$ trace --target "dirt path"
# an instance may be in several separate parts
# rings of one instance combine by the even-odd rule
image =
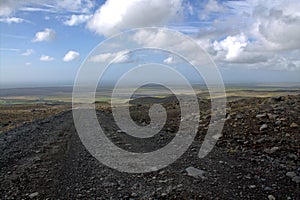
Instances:
[[[293,128],[289,127],[292,122],[299,124],[299,96],[288,99],[271,103],[278,106],[270,106],[266,99],[259,102],[261,106],[254,102],[252,107],[244,109],[234,109],[238,106],[249,105],[251,100],[240,101],[231,105],[232,110],[230,116],[226,122],[222,137],[212,152],[203,159],[198,159],[197,154],[201,144],[199,138],[205,133],[205,129],[200,130],[196,140],[185,154],[173,164],[164,169],[154,172],[143,174],[132,174],[122,173],[105,166],[92,157],[82,144],[75,130],[71,110],[55,116],[28,124],[0,135],[0,147],[1,151],[0,166],[0,199],[7,199],[35,198],[40,199],[72,199],[76,198],[123,199],[173,199],[273,199],[299,199],[299,182],[297,186],[295,177],[300,176],[299,155],[299,128]],[[165,138],[158,137],[155,142],[135,144],[134,139],[129,141],[127,137],[120,134],[118,138],[113,137],[114,142],[125,148],[129,146],[137,150],[142,147],[149,149],[156,148],[168,142],[173,133],[165,131],[169,136]],[[107,125],[107,134],[112,135],[116,133],[116,127],[111,128],[112,118],[108,111],[98,111],[98,116],[102,123]],[[194,167],[204,171],[204,177],[197,178],[187,175],[186,167]],[[265,112],[280,115],[273,120],[264,115],[261,119],[255,115]],[[265,122],[268,126],[265,131],[258,131]],[[281,118],[281,124],[277,126],[275,122]],[[206,119],[203,115],[203,124],[207,123]],[[124,145],[129,142],[132,145]]]

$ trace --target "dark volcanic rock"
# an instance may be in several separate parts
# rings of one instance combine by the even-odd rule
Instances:
[[[199,121],[199,130],[194,142],[185,154],[180,157],[176,162],[165,168],[154,172],[142,174],[130,174],[114,170],[104,165],[91,156],[82,144],[75,130],[71,110],[49,118],[29,123],[0,135],[0,150],[1,154],[0,165],[0,199],[110,199],[234,199],[299,199],[299,175],[300,157],[299,144],[300,139],[299,127],[290,127],[292,123],[300,124],[300,95],[275,98],[249,98],[229,103],[228,116],[223,129],[222,136],[208,156],[202,159],[198,159],[198,152],[207,130],[210,118],[210,102],[204,100],[200,100],[201,113]],[[141,150],[145,152],[159,148],[169,142],[174,136],[178,120],[176,112],[177,106],[168,100],[166,104],[169,109],[171,119],[167,121],[167,125],[157,137],[152,138],[151,142],[144,140],[138,140],[133,137],[128,137],[114,125],[113,117],[109,110],[97,111],[98,117],[111,140],[122,148],[137,151]],[[205,178],[198,178],[191,175],[191,169],[200,169],[204,171],[193,170]],[[267,128],[260,131],[262,124],[267,124]],[[147,109],[143,105],[134,109]]]

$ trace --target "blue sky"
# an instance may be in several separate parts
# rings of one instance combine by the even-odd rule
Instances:
[[[98,1],[88,0],[64,0],[60,1],[30,0],[19,1],[15,0],[1,0],[0,5],[0,86],[15,85],[21,86],[28,84],[42,85],[47,84],[55,84],[59,85],[72,84],[80,66],[91,50],[102,41],[119,32],[133,28],[157,26],[176,30],[191,37],[210,55],[217,65],[225,82],[300,82],[300,4],[298,0],[277,1],[269,0],[222,1],[212,0],[203,1],[173,0],[166,1],[156,0],[133,0],[129,1],[117,0]],[[165,64],[172,63],[173,57],[163,59]],[[155,37],[157,41],[166,42],[163,38]]]

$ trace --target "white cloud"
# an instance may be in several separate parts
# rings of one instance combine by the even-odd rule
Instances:
[[[178,38],[174,38],[168,34],[168,30],[166,29],[162,29],[158,31],[149,29],[142,29],[135,32],[135,34],[133,36],[133,40],[139,44],[144,46],[146,47],[150,47],[152,46],[164,48],[167,47],[173,47],[178,45],[184,41],[178,41]]]
[[[46,61],[47,62],[55,60],[54,59],[54,58],[46,55],[42,55],[40,58],[41,61]]]
[[[17,1],[9,0],[1,0],[0,3],[0,16],[8,16],[12,14],[18,6],[18,2]]]
[[[299,27],[300,21],[300,5],[297,0],[278,1],[274,0],[257,1],[248,0],[244,1],[230,1],[222,2],[227,9],[213,21],[213,25],[201,29],[200,33],[197,40],[210,54],[217,62],[219,66],[233,67],[252,68],[256,69],[261,68],[272,70],[287,70],[291,71],[300,69],[300,59],[299,54],[295,57],[291,58],[291,53],[300,48],[300,31]],[[239,32],[243,32],[246,38],[241,37]]]
[[[142,47],[147,48],[160,48],[171,52],[175,52],[179,54],[181,56],[185,58],[189,58],[190,60],[189,61],[193,64],[200,64],[207,63],[206,55],[196,43],[185,36],[184,35],[180,36],[179,34],[171,34],[170,36],[168,29],[161,29],[157,31],[153,29],[140,29],[142,30],[138,30],[132,37],[133,42],[134,41]],[[199,52],[202,56],[203,57],[199,57]]]
[[[209,15],[211,13],[217,12],[221,12],[225,11],[225,7],[219,3],[218,2],[217,0],[209,0],[206,5],[205,5],[203,10],[200,11],[200,19],[206,19]]]
[[[130,53],[126,50],[122,51],[109,53],[106,53],[100,54],[90,57],[88,61],[91,62],[106,62],[112,59],[117,59],[113,61],[115,62],[113,63],[122,63],[129,62],[130,60],[130,56],[127,54]],[[124,54],[126,55],[123,55]]]
[[[95,1],[91,0],[62,0],[60,1],[56,1],[56,4],[59,8],[68,10],[69,11],[81,13],[86,13],[90,12],[90,10],[94,7]]]
[[[214,0],[209,0],[205,6],[204,9],[205,11],[214,12],[219,12],[224,11],[225,8],[220,4],[219,5],[218,1]]]
[[[69,62],[77,59],[78,61],[80,58],[80,54],[78,52],[72,51],[70,51],[64,56],[63,61],[65,62]]]
[[[26,62],[25,65],[27,66],[31,66],[33,64],[29,62]]]
[[[33,54],[34,52],[34,50],[32,49],[27,49],[24,53],[20,54],[24,56],[29,56]]]
[[[0,48],[0,51],[15,51],[15,52],[20,50],[21,49],[11,48]]]
[[[140,0],[123,1],[115,0],[107,0],[95,13],[93,17],[89,20],[87,24],[87,28],[97,33],[102,35],[109,36],[118,32],[124,29],[142,27],[152,26],[157,25],[163,25],[167,22],[170,21],[179,16],[181,16],[182,8],[182,0],[170,0],[166,1],[158,0],[150,0],[146,1]]]
[[[243,33],[235,36],[229,36],[227,37],[223,40],[219,42],[218,41],[214,41],[213,46],[215,51],[220,52],[225,51],[226,53],[226,58],[227,60],[231,60],[237,58],[247,45],[248,44],[248,40],[246,36]]]
[[[25,20],[21,18],[12,17],[8,17],[6,18],[0,18],[0,22],[7,23],[8,24],[17,23],[21,23],[25,21]]]
[[[54,13],[57,11],[50,9],[52,8],[47,8],[31,7],[22,7],[18,10],[28,12],[45,12]]]
[[[54,40],[56,36],[56,32],[54,30],[47,28],[45,29],[43,30],[45,31],[38,32],[35,34],[35,38],[31,41],[35,42],[50,41]]]
[[[105,54],[100,54],[93,56],[89,58],[89,62],[104,62],[110,58],[114,56],[111,56],[115,54],[109,53],[103,53]]]
[[[253,40],[257,46],[257,49],[268,51],[279,51],[292,50],[300,48],[300,31],[299,27],[300,21],[300,5],[297,0],[289,0],[285,1],[275,0],[254,1],[250,0],[244,1],[227,1],[223,3],[229,8],[227,13],[220,17],[219,23],[214,23],[214,29],[219,32],[224,27],[231,27],[231,31],[233,30],[243,32]],[[223,30],[223,35],[230,34],[229,31]]]
[[[8,16],[13,14],[19,11],[36,12],[59,12],[86,13],[90,13],[90,12],[95,5],[95,1],[93,0],[57,0],[53,1],[41,0],[28,0],[24,1],[16,0],[1,0],[0,3],[0,16]]]
[[[72,26],[86,23],[86,28],[101,35],[107,36],[130,28],[150,26],[166,26],[195,37],[196,42],[208,52],[220,66],[234,66],[243,68],[259,68],[289,70],[299,70],[300,66],[299,50],[296,56],[289,56],[296,50],[300,49],[300,7],[299,0],[266,0],[262,1],[256,0],[232,1],[207,0],[205,4],[196,1],[172,0],[167,1],[161,0],[132,0],[128,1],[108,0],[91,15],[96,2],[92,0],[64,0],[60,1],[34,0],[19,1],[15,0],[0,0],[0,22],[9,23],[21,23],[23,19],[11,16],[21,11],[34,12],[60,12],[65,14],[63,18],[65,25]],[[194,54],[195,49],[191,49],[184,41],[175,41],[162,32],[154,33],[140,31],[132,37],[135,42],[142,42],[148,47],[155,46],[166,47],[170,49],[177,49]],[[33,41],[49,41],[55,38],[55,32],[45,30],[37,33]],[[103,53],[92,59],[102,61],[111,58],[115,53]],[[196,19],[202,19],[192,23],[190,19]],[[171,57],[164,61],[171,62]],[[124,61],[130,58],[123,56]]]
[[[175,64],[176,63],[173,57],[171,57],[171,56],[163,60],[164,63],[169,64]]]
[[[258,15],[258,17],[255,24],[254,23],[254,28],[253,32],[256,37],[261,40],[265,47],[273,50],[289,50],[296,49],[300,48],[300,11],[294,13],[290,13],[289,10],[285,10],[284,8],[272,9],[265,15],[262,14]]]
[[[92,16],[93,15],[72,15],[68,21],[67,19],[64,23],[65,25],[72,26],[78,25],[84,23],[89,20]]]
[[[208,38],[200,38],[202,39],[197,39],[195,40],[198,45],[209,54],[211,55],[215,55],[217,53],[214,49],[212,42],[212,40]]]
[[[113,63],[127,63],[132,62],[131,58],[130,58],[129,54],[125,54],[127,55],[116,55],[116,61],[115,59]],[[126,52],[125,50],[124,52]],[[121,57],[118,57],[119,56]]]

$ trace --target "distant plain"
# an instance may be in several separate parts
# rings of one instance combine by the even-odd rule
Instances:
[[[42,87],[20,88],[16,88],[0,89],[0,133],[7,131],[17,126],[19,126],[27,122],[31,122],[35,120],[42,119],[54,115],[72,108],[72,87],[68,86],[69,87]],[[242,84],[230,84],[225,85],[227,101],[234,101],[240,99],[255,97],[268,97],[292,95],[300,94],[300,85],[296,84],[254,84],[250,85]],[[140,88],[133,94],[135,94],[134,98],[151,96],[157,98],[164,98],[171,95],[167,90],[160,87],[150,85],[150,86]],[[97,110],[98,109],[102,109],[108,107],[111,97],[112,87],[97,88],[95,100]],[[203,85],[192,85],[195,91],[199,97],[205,99],[210,98],[207,88]],[[116,99],[120,101],[129,101],[129,99]]]

